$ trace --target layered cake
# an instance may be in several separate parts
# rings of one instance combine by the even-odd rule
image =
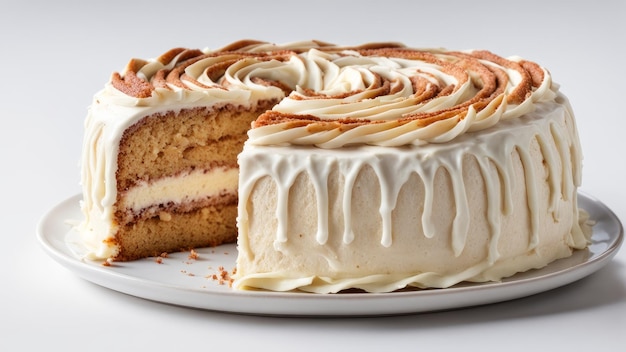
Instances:
[[[123,72],[114,74],[104,90],[95,96],[86,124],[83,171],[83,238],[94,258],[129,260],[171,251],[237,241],[238,251],[234,287],[238,289],[297,290],[326,293],[358,288],[370,292],[387,292],[409,287],[448,287],[464,281],[492,281],[544,265],[588,246],[590,233],[576,201],[581,178],[581,152],[573,112],[546,69],[520,57],[504,58],[485,51],[420,50],[386,42],[346,47],[313,41],[281,45],[243,40],[218,50],[175,49],[154,60],[132,60]]]

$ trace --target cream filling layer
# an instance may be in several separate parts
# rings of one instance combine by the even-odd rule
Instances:
[[[235,193],[238,186],[238,168],[219,167],[207,171],[203,170],[194,171],[178,176],[167,177],[151,182],[143,182],[134,187],[126,193],[119,205],[120,207],[130,209],[135,213],[154,205],[171,203],[178,204],[213,197],[217,197],[226,193]]]

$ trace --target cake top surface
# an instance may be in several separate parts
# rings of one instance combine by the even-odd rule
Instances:
[[[122,73],[115,73],[97,100],[117,105],[137,108],[186,103],[251,105],[263,100],[276,100],[278,104],[257,119],[249,132],[249,143],[259,145],[314,145],[324,148],[335,148],[356,144],[396,146],[446,142],[466,132],[488,128],[502,120],[521,116],[533,110],[538,103],[556,101],[558,88],[547,70],[535,63],[518,57],[505,58],[484,50],[453,51],[442,49],[415,49],[396,43],[371,43],[358,46],[339,46],[318,41],[307,41],[280,45],[246,39],[216,50],[172,49],[154,60],[132,59]]]

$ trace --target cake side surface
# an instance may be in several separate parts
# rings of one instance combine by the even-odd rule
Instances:
[[[239,222],[239,254],[235,286],[241,288],[251,287],[282,291],[297,289],[320,293],[337,292],[344,289],[357,288],[372,292],[388,292],[408,286],[425,287],[447,287],[463,281],[499,280],[518,272],[541,267],[587,245],[588,238],[579,224],[575,181],[578,177],[580,151],[572,125],[574,121],[566,105],[546,104],[523,118],[503,122],[495,128],[467,134],[447,144],[393,148],[362,146],[330,150],[295,147],[290,149],[268,146],[246,146],[240,157],[241,171]]]

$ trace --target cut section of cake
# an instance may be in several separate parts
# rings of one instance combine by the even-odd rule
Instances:
[[[241,150],[251,123],[261,113],[271,108],[284,94],[279,88],[264,86],[248,87],[224,70],[233,62],[244,58],[244,54],[217,55],[196,50],[174,49],[154,60],[131,60],[123,74],[115,73],[105,88],[95,96],[86,120],[82,170],[83,199],[82,206],[85,219],[81,226],[81,236],[89,251],[89,257],[124,261],[159,255],[163,253],[236,242],[237,191],[238,177],[237,155]],[[239,84],[245,88],[224,89]],[[217,83],[211,77],[221,77]]]

